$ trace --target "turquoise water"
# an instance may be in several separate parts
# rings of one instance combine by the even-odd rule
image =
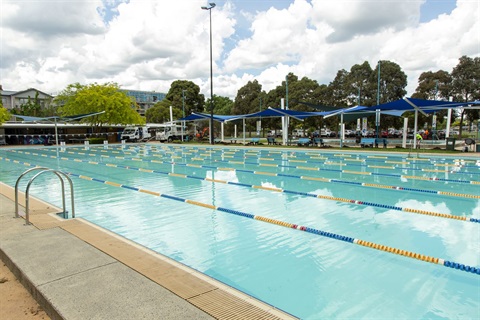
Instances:
[[[57,150],[53,147],[0,149],[0,181],[13,186],[18,176],[32,165],[45,166],[70,173],[74,184],[76,215],[161,253],[303,319],[354,318],[384,319],[389,318],[460,318],[465,319],[480,318],[480,275],[348,242],[352,238],[445,260],[480,269],[480,202],[480,160],[427,156],[417,159],[413,156],[339,152],[260,149],[183,147],[153,144],[149,145],[70,147]],[[57,177],[46,174],[39,177],[32,186],[31,194],[61,207]],[[262,221],[259,216],[310,228],[305,231]],[[322,236],[311,230],[323,231],[341,236],[336,238]],[[217,210],[193,204],[195,202],[216,206]],[[21,187],[22,192],[29,179],[24,177]],[[163,196],[137,191],[140,188]],[[108,185],[105,180],[126,187]],[[465,220],[450,219],[453,215]]]

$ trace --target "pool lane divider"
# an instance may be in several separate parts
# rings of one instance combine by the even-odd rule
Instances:
[[[409,168],[412,170],[419,170],[423,172],[441,173],[464,174],[476,174],[478,173],[466,172],[461,172],[454,170],[440,170],[416,168]],[[344,157],[343,161],[364,162],[368,159],[352,159],[351,155],[339,154],[334,154],[333,157]],[[398,168],[394,166],[386,166],[365,164],[361,167],[384,169],[395,170],[405,168]],[[337,165],[346,166],[346,163],[339,163],[328,161],[328,158],[324,157],[315,157],[317,159],[327,159],[323,164],[326,165]],[[255,157],[261,156],[261,152],[256,151],[255,153],[249,152],[244,152],[244,156],[241,158],[246,158],[250,156]],[[235,158],[230,155],[235,153],[233,152],[224,151],[220,156],[224,158]],[[186,148],[184,147],[170,147],[174,149],[182,151],[182,155],[184,156]],[[271,161],[280,160],[275,158],[259,158],[259,161]],[[410,164],[410,162],[387,161],[386,159],[385,163]],[[301,160],[289,160],[292,162],[312,163],[311,161]],[[368,156],[368,158],[388,159],[384,156]],[[210,150],[210,154],[201,153],[202,156],[210,156],[215,152]],[[454,164],[442,164],[446,166],[454,166],[459,167],[458,162]],[[296,154],[294,154],[285,156],[288,158],[297,158]],[[355,174],[361,174],[357,171],[350,171],[344,173]],[[419,161],[427,161],[423,158],[408,158],[411,160],[419,159]],[[463,182],[465,181],[459,180],[449,179],[449,182]],[[206,159],[196,157],[194,161],[203,161]],[[434,178],[424,179],[422,177],[418,180],[438,180]],[[183,158],[182,156],[170,156],[173,158],[178,159]],[[472,184],[480,184],[478,181],[472,181]],[[175,152],[164,152],[172,155]],[[415,177],[410,176],[409,179],[415,179]],[[311,153],[303,153],[306,155],[311,155]],[[105,150],[99,150],[102,152],[108,152]],[[313,156],[310,156],[310,160],[314,158]],[[146,148],[150,151],[151,151],[151,148]],[[271,155],[272,151],[267,154]],[[218,153],[220,151],[214,150]],[[165,147],[161,150],[164,151]],[[285,160],[283,156],[282,160]],[[228,156],[224,154],[229,154]]]
[[[282,159],[274,158],[266,158],[262,161],[283,161],[309,163],[317,164],[322,162],[303,160],[288,160],[297,158],[296,153],[294,153],[282,156]],[[480,173],[476,173],[452,170],[433,170],[418,168],[407,168],[410,170],[416,170],[424,172],[460,174],[480,174]],[[344,157],[343,161],[366,162],[368,158],[387,159],[389,157],[381,156],[369,156],[363,159],[351,159],[352,155],[340,154],[334,154],[333,157]],[[226,156],[223,154],[235,154],[232,152],[225,151],[220,155],[218,154],[219,150],[210,151],[210,154],[200,153],[199,150],[205,150],[205,148],[197,149],[196,154],[209,157],[216,152],[218,156],[222,156],[224,158],[233,158],[233,156]],[[254,152],[250,151],[245,152],[245,150],[235,150],[238,151],[242,151],[244,155],[235,157],[245,159],[249,157],[257,157],[261,156],[261,152],[257,151]],[[363,167],[394,170],[401,169],[406,169],[404,168],[389,166],[378,166],[365,164],[359,166]],[[330,158],[322,157],[315,157],[311,156],[311,153],[302,153],[306,155],[310,155],[309,159],[322,159],[327,160],[322,164],[327,165],[339,165],[339,163],[333,162],[328,160]],[[165,149],[171,150],[172,149],[181,151],[187,149],[184,147],[168,147],[161,150],[165,153],[172,154],[175,152],[165,152]],[[433,160],[429,158],[407,158],[410,160],[417,160],[423,163],[428,160]],[[464,167],[464,165],[458,165],[459,160],[454,160],[456,164],[446,164],[447,166]],[[411,162],[401,162],[391,161],[391,163],[404,164],[411,164]],[[195,161],[204,161],[207,159],[196,157]],[[458,182],[463,180],[449,179],[449,182]],[[353,165],[344,163],[340,165],[344,166]],[[100,152],[107,152],[109,151],[101,149]],[[464,162],[470,162],[475,163],[475,161],[461,161]],[[475,182],[472,184],[480,184],[480,182]],[[390,161],[380,161],[386,163]],[[272,152],[268,152],[269,156]],[[78,147],[74,148],[78,150]],[[476,168],[476,166],[471,166]],[[351,173],[356,172],[352,171]],[[187,150],[193,149],[191,148]]]
[[[410,191],[442,195],[447,196],[480,199],[480,195],[464,194],[459,193],[442,191],[423,189],[404,187],[383,185],[367,183],[354,182],[335,179],[326,179],[322,182],[341,183],[351,184],[360,186],[405,191]],[[297,178],[309,180],[313,180],[306,176],[286,175],[261,171],[247,170],[243,170],[232,169],[234,170],[253,174],[275,176],[281,176],[293,178]],[[295,166],[295,168],[305,170],[319,171],[323,169],[309,167]],[[412,179],[419,178],[422,180],[430,180],[433,178],[410,176],[401,176],[403,177]],[[181,166],[186,164],[167,161],[161,161],[163,164],[173,164]],[[220,169],[217,167],[200,165],[196,165],[200,168],[213,169]],[[260,166],[279,167],[275,164],[263,164]],[[346,170],[337,170],[346,173],[358,173]],[[247,164],[243,163],[228,161],[228,163],[237,164]],[[153,162],[154,160],[142,160],[145,162]],[[370,175],[368,172],[359,172],[362,174]],[[476,184],[476,181],[469,181],[473,184]],[[156,160],[154,161],[158,163],[160,161]],[[129,160],[128,158],[124,158],[125,160]]]
[[[295,166],[271,164],[261,164],[252,162],[225,160],[214,160],[214,162],[224,162],[232,164],[248,164],[260,166],[277,167],[284,167],[303,170],[320,171],[327,171],[351,174],[368,175],[374,175],[392,177],[415,180],[448,182],[463,183],[478,185],[480,185],[480,181],[468,180],[448,179],[432,177],[412,176],[371,172],[367,171],[357,171],[334,169],[324,169],[316,167]],[[480,195],[472,195],[449,192],[433,191],[428,190],[424,191],[420,189],[416,189],[400,187],[392,187],[392,189],[414,191],[432,193],[437,193],[442,195],[459,197],[474,198],[480,199]],[[159,160],[147,160],[139,158],[135,158],[136,161],[150,162],[181,165],[186,165],[182,163]],[[207,159],[201,158],[195,158],[189,158],[193,161],[204,161]],[[133,160],[133,158],[119,157],[115,157],[116,159]],[[101,157],[111,158],[109,155],[101,155]],[[88,154],[92,156],[98,156],[95,154]],[[23,151],[12,151],[21,153]],[[35,155],[39,154],[34,153]]]
[[[127,185],[68,172],[64,172],[70,176],[90,181],[101,183],[112,186],[156,196],[214,210],[231,214],[242,217],[264,222],[279,226],[306,232],[336,240],[358,245],[369,248],[418,260],[431,263],[466,272],[480,275],[480,267],[475,267],[443,259],[425,255],[380,244],[342,235],[283,221],[236,210],[227,208],[220,207],[213,205],[157,192]],[[26,165],[26,163],[18,162]],[[28,165],[34,167],[34,165]]]
[[[396,190],[403,191],[417,192],[435,194],[446,196],[480,199],[480,195],[465,194],[452,192],[404,187],[365,183],[356,182],[334,179],[328,179],[320,180],[306,176],[287,175],[277,174],[272,174],[259,171],[231,169],[234,170],[254,174],[276,176],[280,176],[310,180],[314,180],[332,183],[343,183],[365,187],[371,187],[375,188]],[[188,166],[202,168],[219,170],[219,167],[192,164],[188,164],[159,160],[147,160],[139,158],[129,158],[116,156],[115,159],[140,161],[141,162],[149,162],[163,164],[172,164],[180,166]],[[323,169],[309,167],[296,166],[297,169],[318,171]],[[432,179],[427,177],[405,176],[401,176],[408,179],[416,178],[420,180],[430,180]],[[324,169],[326,171],[334,171],[352,173],[352,172],[345,170],[332,170]],[[275,164],[261,164],[260,166],[279,167]],[[243,162],[228,161],[228,163],[237,164],[246,164]],[[470,181],[471,184],[480,184],[480,181]],[[84,162],[87,160],[76,159],[72,161]],[[71,158],[62,157],[62,160],[73,160]],[[102,155],[102,157],[111,158],[110,156]],[[26,153],[22,151],[14,151],[18,153]],[[34,155],[41,155],[37,153],[31,153]],[[97,163],[87,162],[93,164],[99,164]],[[194,157],[190,160],[196,160]],[[51,156],[52,158],[56,158],[55,156]],[[109,166],[117,166],[113,164]],[[369,175],[367,172],[363,174]]]
[[[124,146],[109,145],[108,147],[111,153],[123,153],[125,154],[133,152],[125,151],[125,149],[136,151],[132,153],[139,153],[138,150],[143,150],[161,152],[168,152],[172,153],[172,149],[179,152],[192,154],[192,152],[196,153],[207,150],[211,153],[234,154],[241,152],[244,154],[254,156],[263,152],[269,154],[281,154],[285,152],[291,152],[290,157],[296,157],[297,154],[304,154],[316,159],[328,159],[326,156],[319,156],[320,152],[305,152],[285,151],[276,151],[268,149],[260,149],[256,150],[235,148],[212,148],[187,146],[165,145],[154,145],[144,144],[146,145]],[[474,159],[450,159],[455,163],[451,164],[436,164],[434,165],[455,166],[465,167],[465,165],[470,163],[475,164],[480,162]],[[438,160],[437,158],[429,158],[407,157],[408,160],[417,161],[420,163],[430,162]],[[360,159],[360,161],[365,161],[371,158],[384,159],[393,158],[406,159],[399,156],[377,156],[367,155],[364,159]],[[352,157],[352,154],[333,154],[334,157],[345,157],[345,161]],[[88,148],[95,149],[105,148],[103,146],[98,146],[92,145]],[[71,149],[79,149],[84,150],[84,147],[68,147]],[[401,164],[410,164],[410,162],[398,162]],[[101,150],[101,152],[109,152],[106,150]],[[115,151],[115,149],[121,149],[121,151]]]
[[[403,191],[427,193],[447,196],[469,198],[476,199],[480,199],[480,195],[464,194],[452,192],[423,189],[404,187],[384,185],[368,183],[364,183],[341,180],[336,179],[316,178],[306,176],[286,175],[284,174],[268,173],[260,171],[232,169],[232,171],[234,170],[247,173],[262,175],[279,176],[293,178],[298,178],[308,180],[313,180],[331,183],[342,183],[360,186]],[[213,169],[220,170],[219,167],[179,163],[169,161],[157,160],[146,160],[138,158],[115,157],[116,159],[140,161],[141,162],[149,162],[163,164],[172,164],[180,166],[188,166],[207,169]],[[316,168],[298,166],[297,168],[305,170],[313,170],[317,171],[320,169]],[[86,160],[76,159],[72,159],[77,162],[86,162]],[[271,166],[276,167],[279,165],[271,164],[265,164],[264,166]],[[70,158],[62,157],[61,160],[72,160]],[[430,178],[422,177],[422,180],[430,180]],[[95,164],[100,164],[97,162],[94,163],[89,161],[86,163]],[[107,166],[115,167],[118,165],[111,164]],[[111,158],[110,156],[103,155],[102,157]],[[472,184],[478,184],[474,181],[471,181]],[[15,151],[19,153],[26,153],[21,151]],[[37,153],[31,153],[34,155],[40,155]],[[235,163],[231,161],[228,161],[228,163]],[[412,178],[409,176],[404,176],[407,178]],[[56,158],[55,156],[51,156],[52,158]],[[222,170],[226,170],[224,167]]]
[[[273,187],[267,187],[242,183],[208,178],[204,178],[196,176],[190,176],[185,174],[181,174],[141,168],[107,163],[91,163],[90,161],[77,159],[81,162],[99,165],[115,168],[166,175],[180,178],[201,180],[216,183],[222,183],[232,185],[281,193],[298,195],[351,204],[375,207],[387,210],[393,210],[418,214],[461,221],[476,223],[480,223],[480,219],[475,218],[435,212],[417,209],[382,204],[339,197],[289,190]],[[291,175],[271,173],[267,172],[268,175],[288,177]],[[332,179],[320,178],[310,179],[323,182],[327,182]],[[14,160],[14,162],[31,166],[35,166],[20,161]],[[201,168],[217,169],[219,168],[205,166]],[[250,173],[249,170],[235,170],[242,172]],[[2,160],[11,161],[10,159],[0,157]],[[73,161],[67,158],[65,160]],[[352,182],[349,184],[357,184]]]

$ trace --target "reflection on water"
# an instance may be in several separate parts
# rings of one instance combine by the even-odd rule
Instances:
[[[368,155],[318,151],[286,151],[183,147],[154,144],[129,146],[121,145],[32,149],[0,150],[0,180],[13,186],[17,177],[28,168],[21,162],[55,167],[63,171],[148,190],[162,194],[250,214],[456,262],[480,268],[480,224],[393,209],[391,206],[480,219],[480,204],[478,186],[463,181],[480,181],[480,162],[439,158],[428,161],[411,160],[400,154],[374,158]],[[200,206],[79,178],[72,177],[75,187],[76,215],[99,225],[190,266],[303,319],[346,318],[476,318],[480,309],[478,294],[480,275],[473,274],[311,233]],[[32,186],[32,194],[57,205],[61,200],[57,183],[46,176]]]

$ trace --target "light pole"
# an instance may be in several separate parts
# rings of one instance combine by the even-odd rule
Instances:
[[[210,110],[210,144],[214,145],[214,133],[213,112],[214,107],[213,96],[213,78],[212,45],[212,26],[211,9],[213,9],[216,5],[215,3],[211,2],[210,1],[209,6],[204,6],[200,7],[204,10],[208,10],[209,11],[210,21],[210,79],[211,89]]]
[[[185,118],[185,91],[187,90],[182,90],[182,110],[183,118]],[[183,120],[182,127],[182,143],[184,140],[184,132],[185,124],[185,120]]]

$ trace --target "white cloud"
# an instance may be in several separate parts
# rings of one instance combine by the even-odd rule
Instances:
[[[340,0],[294,0],[287,7],[283,1],[279,9],[258,10],[240,13],[240,3],[225,2],[212,9],[212,25],[214,69],[214,94],[234,98],[239,88],[256,78],[266,91],[280,85],[290,71],[301,77],[306,76],[324,85],[333,80],[338,70],[368,61],[373,68],[380,59],[396,62],[408,76],[408,95],[416,89],[418,76],[423,72],[442,70],[450,72],[462,55],[480,57],[480,5],[478,1],[458,0],[454,10],[426,23],[419,23],[422,1]],[[183,79],[195,81],[207,97],[210,93],[209,11],[200,10],[205,1],[193,0],[165,3],[157,1],[136,0],[84,1],[44,1],[17,2],[1,0],[0,17],[1,21],[0,76],[4,90],[19,90],[34,87],[46,92],[57,92],[74,82],[85,83],[115,81],[125,88],[166,92],[174,80]],[[245,24],[249,23],[248,30],[237,30]],[[237,25],[237,19],[243,18],[242,25]]]

